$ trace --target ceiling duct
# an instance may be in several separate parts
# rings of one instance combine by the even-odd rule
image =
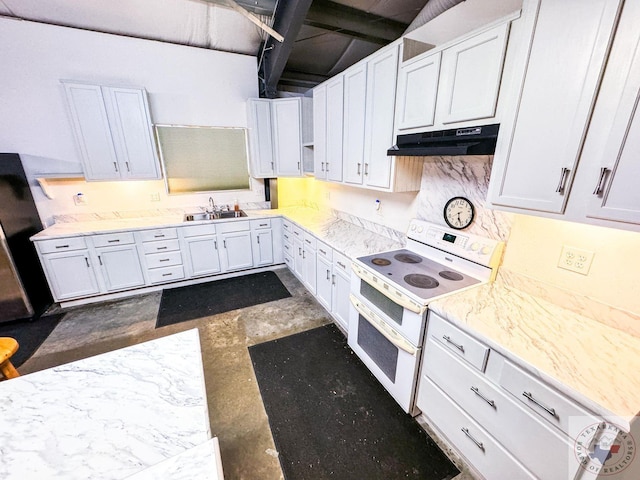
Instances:
[[[404,33],[405,35],[410,32],[424,25],[447,10],[455,6],[465,0],[429,0],[428,2],[416,17],[411,23]]]

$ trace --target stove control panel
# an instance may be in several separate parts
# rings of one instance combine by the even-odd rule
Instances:
[[[444,251],[492,268],[497,267],[501,259],[504,243],[499,241],[451,229],[414,218],[410,223],[407,235],[409,239]]]

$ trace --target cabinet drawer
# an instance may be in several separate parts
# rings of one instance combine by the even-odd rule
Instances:
[[[271,219],[258,219],[254,220],[251,220],[251,228],[255,230],[256,229],[260,229],[271,228]]]
[[[182,227],[182,235],[186,238],[195,236],[215,234],[216,232],[216,228],[214,224],[202,224],[200,225],[194,225],[186,226]]]
[[[67,238],[37,241],[41,253],[49,253],[65,251],[85,249],[87,248],[86,242],[84,237],[71,237]]]
[[[284,243],[283,247],[285,256],[286,255],[293,256],[294,254],[294,249],[293,244],[289,243]]]
[[[292,229],[293,237],[294,239],[298,239],[301,241],[303,240],[304,234],[304,230],[301,228],[295,225],[292,225]]]
[[[137,231],[137,235],[143,242],[173,239],[177,238],[177,228],[165,228],[163,229],[146,230],[138,232]]]
[[[489,352],[489,348],[475,339],[432,312],[430,312],[428,318],[428,322],[427,326],[428,338],[435,338],[444,345],[447,349],[479,370],[484,371]]]
[[[340,253],[334,250],[333,253],[333,267],[339,271],[343,272],[346,277],[350,279],[351,273],[351,261],[347,257]]]
[[[309,248],[315,250],[317,245],[317,241],[316,237],[311,234],[307,232],[304,232],[303,237],[303,241],[305,248]]]
[[[441,343],[431,338],[426,342],[421,382],[427,377],[441,389],[459,406],[533,473],[546,480],[565,480],[572,477],[580,467],[573,451],[573,440],[537,418],[534,413],[530,413],[506,392],[490,382],[485,376],[450,353]],[[424,408],[428,413],[432,405],[425,404]]]
[[[182,259],[180,251],[169,251],[171,252],[150,254],[145,255],[145,260],[148,268],[155,268],[173,266],[178,265],[182,265]]]
[[[283,233],[283,240],[284,244],[292,244],[293,242],[293,237],[292,239],[293,234],[289,231],[284,230]]]
[[[283,230],[285,233],[288,232],[292,234],[293,234],[293,228],[292,223],[286,220],[283,220],[282,224]]]
[[[285,252],[284,257],[285,264],[286,264],[288,268],[292,271],[295,271],[295,266],[294,264],[293,257]]]
[[[476,469],[487,479],[532,479],[536,478],[509,453],[490,435],[477,423],[455,404],[436,386],[427,377],[422,377],[418,397],[418,405],[437,428]]]
[[[135,243],[134,237],[133,233],[125,232],[120,233],[106,234],[95,235],[92,237],[93,243],[95,247],[101,247],[119,245],[131,244]]]
[[[179,250],[179,241],[176,239],[170,239],[172,240],[167,240],[152,242],[147,242],[143,243],[143,250],[145,254],[164,252]]]
[[[580,423],[585,425],[598,423],[599,419],[586,411],[576,403],[552,389],[533,376],[506,360],[499,381],[502,387],[513,395],[529,409],[533,411],[543,419],[574,438],[579,434],[580,428],[575,425],[575,418],[580,418]],[[569,421],[570,417],[574,417],[570,428]]]
[[[316,249],[318,257],[321,257],[325,259],[329,262],[332,262],[333,258],[333,249],[323,242],[317,240]]]
[[[251,223],[248,221],[229,221],[231,222],[219,223],[218,226],[218,233],[227,233],[245,231],[250,231],[251,227]]]
[[[185,278],[183,266],[179,265],[175,266],[165,267],[159,268],[155,268],[147,271],[148,278],[151,283],[159,283],[178,280]]]

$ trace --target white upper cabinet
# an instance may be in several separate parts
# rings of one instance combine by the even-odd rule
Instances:
[[[323,180],[327,180],[327,174],[325,166],[327,155],[327,142],[326,138],[327,132],[327,90],[324,83],[313,90],[313,130],[314,152],[314,173],[315,177]]]
[[[365,107],[367,96],[367,63],[359,62],[356,66],[346,71],[344,75],[344,114],[343,137],[343,170],[345,183],[362,184],[365,159],[364,155],[366,111]]]
[[[341,182],[343,178],[343,122],[344,90],[343,75],[339,75],[326,83],[326,158],[325,162],[326,178],[330,181]],[[314,140],[314,151],[316,142]]]
[[[511,114],[502,121],[495,155],[488,200],[494,205],[541,212],[560,213],[564,211],[594,104],[621,1],[609,0],[593,0],[589,2],[578,0],[540,0],[538,9],[527,14],[525,21],[530,20],[529,40],[528,53],[520,52],[527,60],[521,64],[523,78],[517,102],[509,108]]]
[[[437,93],[441,59],[441,52],[431,54],[421,55],[402,64],[399,74],[398,88],[396,98],[396,129],[400,131],[409,129],[430,127],[434,125]]]
[[[275,167],[273,151],[272,125],[271,122],[271,101],[267,99],[249,99],[247,103],[248,109],[250,154],[252,176],[256,178],[270,178],[275,177]]]
[[[271,104],[273,136],[273,150],[276,161],[276,172],[277,176],[302,176],[302,139],[301,116],[301,98],[274,99]]]
[[[76,137],[79,146],[85,174],[86,180],[120,180],[160,179],[161,175],[156,150],[146,92],[140,88],[120,88],[69,82],[64,81],[64,86]]]
[[[440,69],[440,78],[437,102],[437,116],[443,124],[489,118],[495,116],[509,27],[509,22],[488,31],[472,37],[443,51]]]
[[[364,182],[366,186],[383,189],[387,189],[391,187],[392,166],[394,159],[386,154],[387,149],[394,144],[393,127],[399,52],[399,44],[375,54],[367,62],[367,83],[364,156],[365,160],[364,171]]]
[[[586,185],[582,190],[588,199],[586,217],[640,225],[640,189],[637,184],[640,177],[640,113],[637,108],[640,98],[640,31],[637,27],[637,20],[640,16],[640,0],[632,0],[625,3],[603,79],[580,165],[580,172],[585,174],[578,178]],[[572,199],[578,192],[572,190]]]

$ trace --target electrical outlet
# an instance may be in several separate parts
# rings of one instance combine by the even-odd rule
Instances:
[[[579,273],[587,276],[595,254],[592,252],[565,245],[563,245],[560,257],[558,263],[558,267],[564,269]]]
[[[159,202],[160,200],[160,196],[159,192],[155,192],[150,194],[150,201],[153,202]]]

